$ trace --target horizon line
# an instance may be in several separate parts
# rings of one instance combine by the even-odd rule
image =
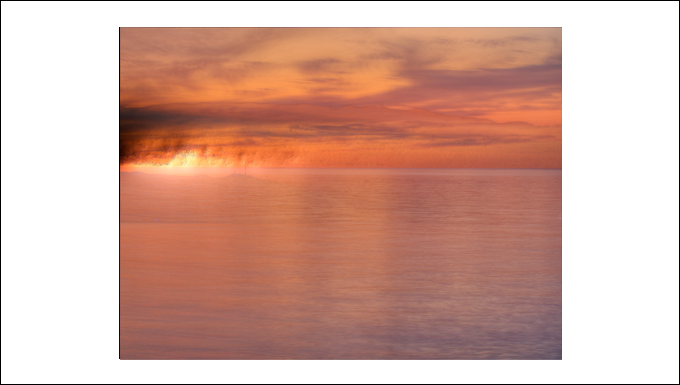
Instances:
[[[381,166],[369,167],[343,166],[311,166],[299,167],[277,166],[251,166],[250,169],[378,169],[376,168],[385,169],[450,169],[473,170],[562,170],[562,168],[517,168],[511,167],[507,168],[489,167],[385,167]],[[243,165],[234,167],[230,166],[181,166],[177,167],[173,166],[136,166],[119,166],[119,170],[125,167],[134,168],[142,168],[173,169],[240,169],[244,169]],[[129,172],[127,171],[121,171],[122,172]]]

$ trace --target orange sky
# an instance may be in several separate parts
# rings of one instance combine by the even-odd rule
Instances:
[[[120,37],[120,166],[207,166],[382,167],[561,168],[561,28],[135,28],[121,28]]]

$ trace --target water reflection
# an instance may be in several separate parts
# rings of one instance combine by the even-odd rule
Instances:
[[[561,359],[561,171],[526,170],[315,170],[276,170],[254,176],[173,176],[121,173],[121,359]]]

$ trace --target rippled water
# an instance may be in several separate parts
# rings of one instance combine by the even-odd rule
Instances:
[[[255,175],[201,176],[175,176],[120,172],[120,355],[122,359],[561,359],[561,170],[355,169],[260,169]]]

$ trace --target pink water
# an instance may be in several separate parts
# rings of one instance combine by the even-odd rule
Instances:
[[[561,359],[561,170],[359,169],[261,169],[254,176],[232,175],[226,177],[153,175],[121,172],[120,177],[120,355],[122,359]]]

